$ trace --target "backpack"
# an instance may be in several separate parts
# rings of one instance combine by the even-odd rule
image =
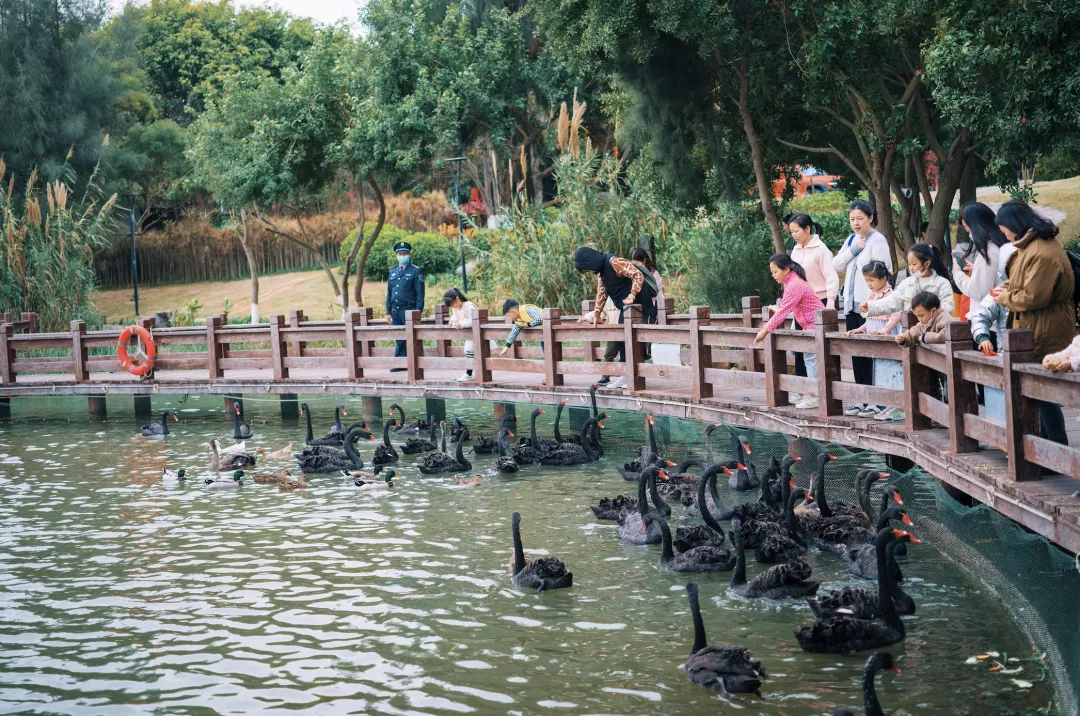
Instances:
[[[1076,308],[1077,316],[1077,326],[1080,327],[1080,255],[1070,251],[1066,251],[1074,276],[1074,286],[1073,301]]]

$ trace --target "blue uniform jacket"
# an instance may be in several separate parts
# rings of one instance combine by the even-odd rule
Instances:
[[[425,289],[424,277],[420,269],[411,263],[404,266],[398,265],[391,270],[388,279],[386,306],[386,311],[388,315],[394,310],[417,310],[422,311],[424,307]]]

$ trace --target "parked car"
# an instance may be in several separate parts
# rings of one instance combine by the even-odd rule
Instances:
[[[796,167],[800,173],[799,177],[794,181],[794,198],[801,199],[808,195],[839,190],[840,176],[827,174],[818,168],[807,165],[800,165]],[[781,172],[780,178],[773,182],[773,193],[775,198],[779,199],[783,194],[788,182],[785,173]]]

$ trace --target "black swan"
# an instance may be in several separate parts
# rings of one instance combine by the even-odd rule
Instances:
[[[624,514],[620,520],[620,526],[618,536],[620,540],[636,545],[655,544],[662,542],[662,537],[657,524],[645,525],[645,515],[649,513],[647,498],[647,488],[650,481],[654,481],[659,474],[663,474],[658,467],[652,466],[641,473],[638,482],[637,511]]]
[[[802,460],[798,457],[794,457],[786,453],[780,461],[778,466],[779,472],[779,478],[774,482],[770,483],[767,489],[769,493],[768,504],[776,506],[777,510],[782,512],[786,504],[786,490],[785,486],[791,481],[791,469],[795,463]]]
[[[850,573],[854,576],[865,579],[872,580],[877,579],[877,563],[874,544],[851,544],[837,552],[846,564]],[[906,513],[897,508],[892,508],[882,513],[876,526],[878,530],[889,527],[890,521],[894,519],[900,520],[905,526],[914,527],[913,523]],[[895,562],[890,562],[891,579],[898,584],[903,579],[899,567]],[[919,543],[917,538],[912,538],[912,542]]]
[[[745,553],[741,538],[741,521],[736,519],[732,523],[736,554],[736,567],[730,583],[732,591],[743,597],[772,599],[799,598],[815,594],[820,586],[820,582],[810,580],[812,569],[805,561],[798,559],[782,564],[774,565],[758,575],[750,582],[746,581]]]
[[[696,458],[688,458],[679,463],[669,475],[669,480],[665,484],[662,493],[666,498],[679,499],[683,490],[695,491],[702,475],[688,471],[690,467],[696,467],[703,473],[710,465],[704,460]]]
[[[343,447],[338,447],[326,445],[315,445],[307,447],[304,451],[295,451],[291,453],[293,458],[298,458],[302,456],[319,455],[329,456],[338,458],[339,460],[348,461],[348,457]],[[359,439],[364,439],[370,441],[375,441],[375,436],[364,428],[354,425],[347,428],[346,435],[352,434],[351,440],[355,442]]]
[[[462,445],[466,437],[466,431],[460,431],[456,440],[456,452],[454,458],[444,452],[432,453],[425,455],[424,461],[419,467],[420,472],[427,474],[436,474],[450,472],[464,472],[472,469],[472,464],[464,457]]]
[[[310,408],[307,403],[301,403],[301,413],[306,417],[306,435],[305,444],[316,446],[341,446],[343,437],[342,435],[332,435],[332,428],[325,436],[318,438],[313,437],[313,432]]]
[[[219,453],[219,449],[215,440],[210,440],[209,445],[211,452],[211,458],[209,466],[211,470],[218,471],[236,470],[247,467],[254,466],[256,461],[254,454],[246,452]]]
[[[708,491],[705,504],[716,520],[729,520],[733,514],[732,509],[725,504],[719,494],[717,481],[718,475],[727,468],[721,464],[713,464],[701,475],[700,481],[706,481],[708,485]],[[683,494],[682,502],[686,508],[686,516],[692,518],[701,518],[702,514],[701,507],[697,500],[696,493]]]
[[[169,430],[167,425],[167,421],[170,416],[173,420],[178,422],[178,418],[175,410],[169,409],[162,413],[160,422],[152,422],[145,424],[141,427],[141,435],[145,437],[164,436],[169,434]]]
[[[608,417],[606,413],[587,420],[580,430],[580,443],[561,443],[553,450],[541,457],[540,464],[550,466],[569,466],[598,461],[599,457],[592,446],[592,441],[589,436],[594,425],[599,429],[603,430],[603,425],[600,420]]]
[[[806,496],[805,491],[801,488],[793,488],[789,493],[785,509],[784,520],[782,524],[764,520],[742,523],[740,535],[745,546],[754,545],[756,562],[766,564],[773,564],[791,561],[800,557],[807,552],[807,546],[793,511],[796,504]],[[733,532],[731,540],[734,544],[735,537]]]
[[[341,416],[348,415],[344,405],[338,403],[335,407],[334,419],[334,423],[323,437],[328,438],[336,438],[342,441],[347,430],[341,421]]]
[[[592,417],[597,417],[599,414],[596,397],[597,386],[594,384],[589,387],[590,400],[591,402]],[[601,441],[599,430],[594,427],[592,438],[597,451],[600,456],[605,455]]]
[[[430,416],[429,423],[429,438],[411,437],[401,446],[402,453],[408,455],[425,453],[438,449],[436,442],[435,429],[437,422],[434,416]]]
[[[704,433],[704,437],[706,449],[706,462],[713,465],[715,462],[712,445],[712,433],[717,429],[721,427],[721,424],[711,424],[706,426]]]
[[[756,467],[753,476],[747,466],[751,464],[751,451],[749,442],[745,436],[738,435],[739,454],[737,462],[737,470],[731,475],[728,485],[729,489],[737,491],[749,491],[760,487],[760,483],[756,478]]]
[[[760,696],[761,680],[769,678],[761,662],[752,662],[748,648],[721,643],[708,645],[698,599],[698,585],[692,582],[686,587],[694,625],[694,642],[689,656],[683,666],[689,680],[707,688],[728,694],[737,693],[752,693]]]
[[[892,655],[888,652],[883,651],[872,654],[864,665],[862,687],[864,699],[864,710],[865,716],[885,716],[877,696],[874,682],[877,671],[888,669],[898,675],[902,673],[900,668],[896,664]],[[855,716],[854,711],[845,707],[838,707],[832,711],[832,716]]]
[[[399,404],[392,404],[389,410],[389,414],[393,419],[395,410],[400,414],[397,423],[396,435],[412,434],[418,434],[423,430],[429,429],[429,422],[421,419],[409,423],[407,421],[404,409]]]
[[[568,399],[563,399],[558,405],[556,409],[556,415],[553,430],[554,438],[556,443],[563,444],[569,443],[574,444],[580,444],[581,440],[580,436],[576,434],[562,435],[560,429],[561,416],[564,409],[568,402]]]
[[[671,533],[666,520],[655,511],[651,511],[644,517],[645,525],[659,524],[662,538],[662,546],[661,565],[666,569],[677,572],[692,572],[696,573],[726,571],[733,569],[735,563],[730,550],[709,546],[695,547],[681,554],[676,555],[673,550]]]
[[[597,519],[609,521],[620,521],[628,513],[637,510],[637,501],[625,493],[612,498],[603,497],[597,506],[590,506],[590,508]]]
[[[766,471],[759,485],[759,497],[757,501],[744,503],[732,508],[732,518],[747,519],[764,519],[778,521],[782,512],[780,500],[784,495],[777,484],[778,500],[773,491],[773,484],[780,476],[780,463],[773,458],[773,463]]]
[[[846,614],[861,619],[880,619],[881,613],[877,591],[866,588],[848,586],[838,590],[832,591],[818,598],[807,600],[814,614],[820,619],[824,619],[842,614]],[[892,600],[897,613],[903,615],[911,615],[916,613],[916,605],[913,599],[894,582],[892,586]],[[920,541],[908,534],[902,537],[894,537],[885,549],[891,567],[895,561],[895,553],[897,545],[912,541]]]
[[[892,587],[889,569],[886,564],[886,547],[892,537],[900,537],[905,531],[886,528],[880,531],[875,544],[878,562],[878,597],[884,624],[879,625],[872,621],[859,619],[846,615],[838,615],[819,621],[811,626],[802,627],[796,634],[797,641],[804,650],[813,653],[829,653],[848,654],[889,645],[903,640],[905,636],[905,627],[895,609],[891,596]]]
[[[231,437],[235,440],[245,439],[252,437],[252,433],[248,424],[241,422],[241,401],[234,401],[233,406],[234,415],[233,418],[233,431]]]
[[[389,435],[391,428],[397,425],[396,421],[388,420],[384,426],[382,444],[378,445],[375,450],[372,457],[372,462],[377,465],[395,462],[399,459],[399,455],[391,443]]]
[[[537,408],[532,411],[530,418],[530,436],[527,441],[523,439],[513,457],[520,464],[534,464],[539,463],[540,459],[546,454],[546,450],[541,449],[539,439],[536,432],[536,421],[538,416],[545,412],[541,409]]]
[[[293,453],[301,471],[305,473],[324,473],[337,472],[341,470],[362,470],[363,462],[356,450],[354,443],[362,435],[367,434],[371,439],[371,434],[359,428],[353,428],[348,431],[344,437],[342,450],[338,450],[324,446],[318,446],[302,453]]]
[[[497,437],[489,437],[477,435],[472,440],[472,449],[475,454],[492,454],[496,452],[497,448]],[[518,421],[515,415],[506,415],[500,422],[497,430],[506,429],[512,431]],[[432,436],[435,434],[432,429]],[[434,422],[434,417],[431,421]],[[452,437],[457,437],[452,434]]]
[[[514,585],[521,588],[533,588],[539,593],[549,590],[567,588],[571,587],[573,582],[573,574],[567,570],[565,564],[559,559],[552,557],[535,558],[526,563],[520,535],[520,514],[515,511],[512,515],[512,528],[514,552],[514,559],[512,580]],[[458,438],[459,453],[460,451],[461,437]]]
[[[625,464],[618,470],[623,479],[629,481],[636,481],[641,472],[660,460],[663,460],[663,466],[674,467],[674,463],[664,459],[660,452],[656,442],[654,430],[654,417],[650,414],[646,414],[646,423],[647,443],[638,447],[637,458]]]
[[[498,456],[493,466],[494,471],[502,473],[515,473],[519,471],[520,467],[515,460],[507,455],[507,451],[508,437],[513,437],[513,433],[504,428],[499,431],[496,439]]]
[[[705,495],[707,483],[711,480],[715,480],[715,472],[708,477],[700,479],[697,486],[697,500],[695,504],[705,504],[707,508],[699,513],[705,525],[692,525],[677,528],[674,543],[675,548],[680,552],[685,552],[695,547],[704,546],[720,547],[726,542],[723,530],[708,508],[708,503]]]
[[[915,526],[907,515],[899,506],[882,511],[872,526],[866,527],[861,523],[847,522],[838,520],[822,529],[815,536],[815,540],[820,549],[832,551],[846,558],[851,551],[866,548],[871,554],[878,530],[888,526],[891,520],[899,520],[908,526]],[[869,577],[876,578],[876,572]],[[872,555],[868,561],[873,561]]]

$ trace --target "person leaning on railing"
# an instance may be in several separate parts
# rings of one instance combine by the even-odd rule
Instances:
[[[1020,201],[1014,200],[1006,203],[998,210],[995,221],[1017,250],[1009,260],[1006,281],[990,293],[996,302],[1009,310],[1008,328],[1031,329],[1033,333],[1035,359],[1041,361],[1048,355],[1063,351],[1072,343],[1076,332],[1076,307],[1073,301],[1074,276],[1071,264],[1062,246],[1056,239],[1059,230],[1054,223],[1038,215],[1032,208]],[[1068,444],[1064,418],[1060,405],[1037,400],[1041,434],[1047,439],[1062,444]]]

